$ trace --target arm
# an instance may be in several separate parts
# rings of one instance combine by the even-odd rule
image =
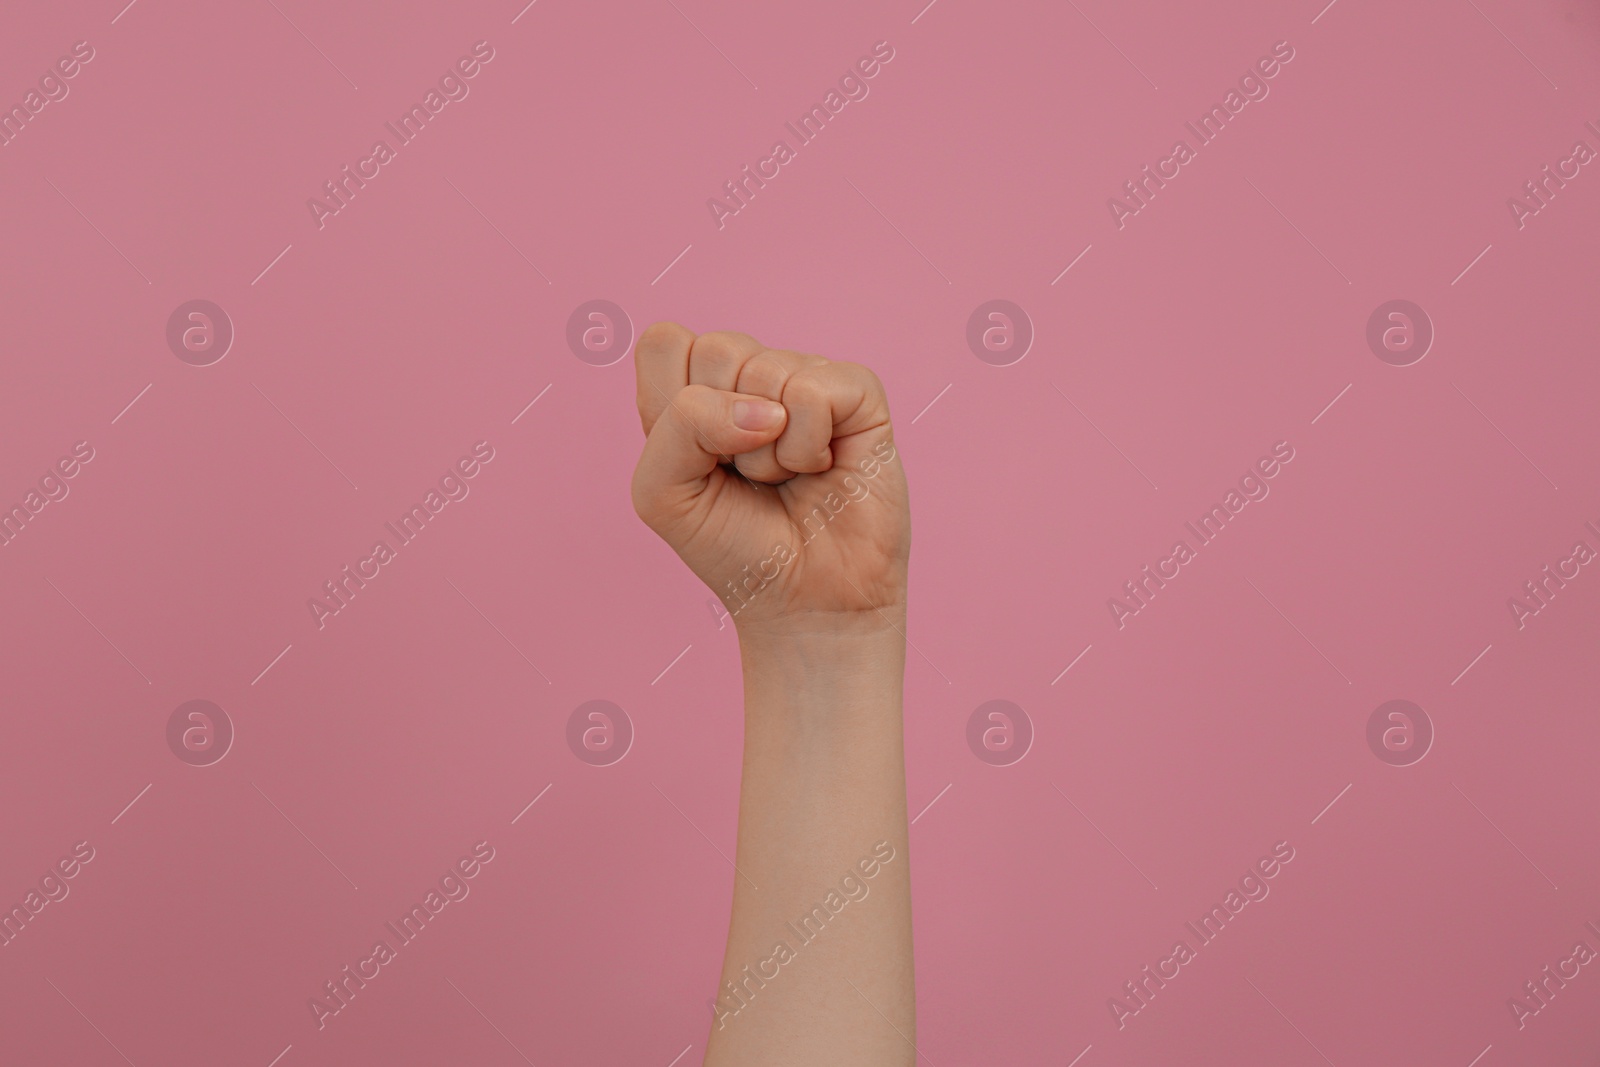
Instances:
[[[906,813],[901,728],[901,680],[904,664],[904,639],[880,620],[861,620],[859,625],[812,633],[740,633],[746,696],[746,730],[736,863],[756,887],[736,876],[729,939],[706,1064],[912,1064],[914,1007]]]
[[[739,631],[746,697],[745,744],[732,918],[706,1064],[913,1064],[915,1039],[909,868],[901,718],[909,525],[905,488],[882,386],[860,366],[766,348],[738,333],[696,336],[673,324],[659,324],[642,334],[637,351],[640,413],[648,438],[633,484],[636,510],[726,603]],[[778,402],[760,420],[762,399]]]

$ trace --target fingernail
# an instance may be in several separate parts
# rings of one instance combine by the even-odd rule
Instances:
[[[768,430],[778,425],[784,417],[785,413],[781,404],[768,401],[749,401],[739,400],[733,405],[732,414],[735,425],[743,430],[756,431]]]

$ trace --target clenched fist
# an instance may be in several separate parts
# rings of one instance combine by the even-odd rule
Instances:
[[[904,617],[910,535],[906,484],[894,443],[886,395],[877,376],[861,365],[766,347],[748,335],[726,331],[697,335],[675,323],[656,323],[642,333],[635,350],[638,410],[647,439],[633,478],[632,497],[636,511],[721,599],[743,633],[751,625],[815,629],[866,615]]]

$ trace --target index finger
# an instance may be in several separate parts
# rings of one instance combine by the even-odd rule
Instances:
[[[641,333],[635,348],[637,394],[636,401],[644,433],[647,437],[672,398],[689,384],[689,356],[696,335],[685,327],[670,321],[653,323]]]

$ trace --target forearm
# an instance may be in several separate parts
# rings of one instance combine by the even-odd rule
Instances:
[[[902,726],[905,648],[903,612],[888,612],[891,623],[877,613],[800,630],[791,625],[741,631],[746,707],[745,741],[732,919],[706,1063],[713,1066],[763,1064],[912,1064],[915,1058],[911,912]]]

